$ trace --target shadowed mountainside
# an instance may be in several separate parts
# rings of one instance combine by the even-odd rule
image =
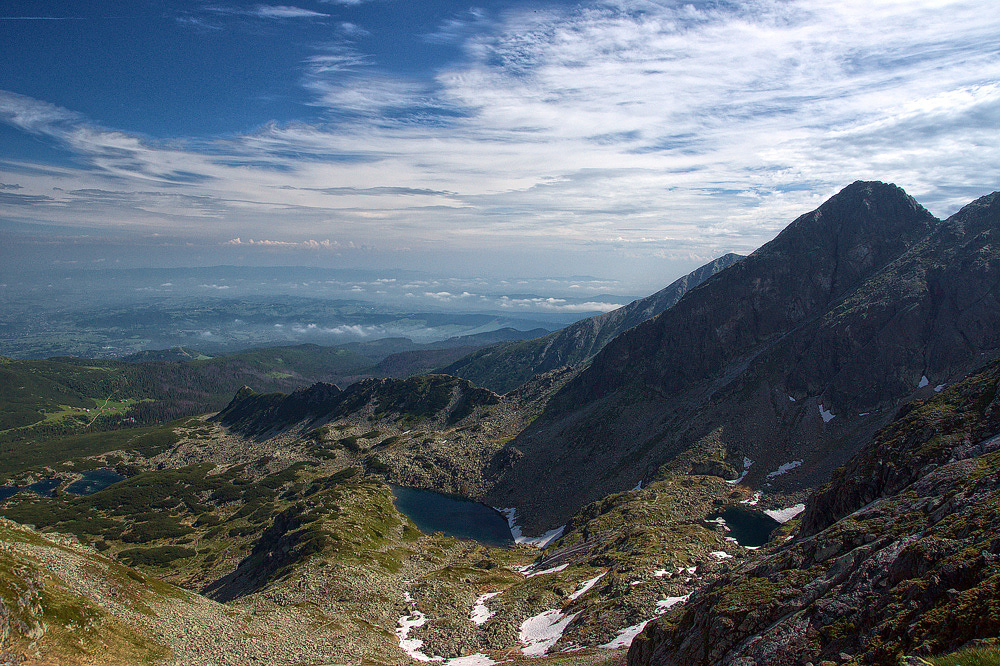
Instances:
[[[987,359],[998,348],[1000,257],[993,241],[1000,228],[1000,194],[983,197],[942,223],[893,184],[857,182],[793,223],[758,251],[691,291],[672,308],[615,338],[584,370],[555,395],[544,415],[507,445],[517,456],[501,451],[492,470],[495,486],[489,502],[525,507],[525,521],[537,530],[561,523],[578,505],[655,476],[665,463],[673,473],[707,469],[732,479],[745,472],[745,483],[772,491],[800,491],[824,482],[907,399],[929,393]]]
[[[459,376],[499,393],[505,393],[523,384],[535,375],[564,366],[573,366],[590,359],[619,334],[675,305],[683,295],[713,275],[743,259],[740,255],[729,253],[678,279],[659,292],[612,311],[576,322],[559,331],[534,339],[505,343],[476,351],[440,369],[441,373]]]

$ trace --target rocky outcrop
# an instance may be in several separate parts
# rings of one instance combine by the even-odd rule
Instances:
[[[299,425],[340,418],[365,410],[374,415],[390,415],[397,419],[436,420],[453,423],[467,417],[477,408],[496,404],[500,397],[490,391],[476,387],[465,380],[443,375],[426,375],[408,379],[365,379],[353,384],[343,391],[333,384],[319,383],[295,391],[290,394],[257,394],[247,387],[241,389],[227,407],[214,418],[240,435],[267,438]]]
[[[500,393],[505,393],[516,388],[538,374],[565,366],[572,366],[585,362],[596,354],[616,336],[675,305],[683,295],[709,278],[742,259],[740,255],[729,253],[678,279],[659,292],[612,311],[576,322],[557,332],[530,340],[502,344],[477,351],[441,369],[440,372],[461,377]]]
[[[993,237],[1000,232],[998,194],[982,198],[942,223],[896,186],[859,181],[796,221],[758,251],[689,292],[674,307],[618,336],[554,397],[546,413],[507,445],[520,453],[518,461],[496,476],[490,502],[525,506],[525,523],[539,530],[558,524],[581,504],[664,472],[689,472],[705,460],[721,460],[751,486],[772,493],[800,493],[824,483],[905,401],[929,394],[991,358],[1000,348],[1000,253]]]
[[[693,596],[685,608],[647,627],[629,648],[628,665],[791,664],[821,663],[889,664],[908,654],[929,655],[950,651],[974,641],[1000,636],[1000,539],[996,538],[1000,517],[994,508],[1000,488],[1000,455],[995,444],[1000,435],[995,403],[1000,364],[995,364],[937,396],[906,408],[836,475],[833,481],[812,497],[800,532],[790,541],[772,545],[765,557],[717,580]]]

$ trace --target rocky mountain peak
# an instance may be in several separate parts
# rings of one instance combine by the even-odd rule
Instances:
[[[928,233],[940,221],[897,186],[880,182],[857,181],[843,189],[816,209],[797,218],[772,241],[750,256],[766,270],[773,270],[772,262],[788,261],[787,273],[788,279],[808,279],[819,289],[815,296],[826,301],[841,297],[858,284],[859,280],[891,261]]]
[[[671,309],[620,336],[596,357],[591,370],[578,378],[570,390],[584,390],[588,397],[596,397],[638,379],[669,394],[696,381],[709,378],[765,341],[784,334],[851,293],[864,280],[890,263],[928,234],[940,221],[895,185],[859,181],[845,188],[814,211],[800,216],[771,241],[723,273],[692,290]]]

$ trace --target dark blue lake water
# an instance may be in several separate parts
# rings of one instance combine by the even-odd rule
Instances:
[[[11,486],[0,486],[0,501],[4,500],[23,490],[30,490],[41,496],[52,497],[54,489],[61,483],[61,479],[44,479],[35,483],[23,487]]]
[[[764,513],[747,508],[730,506],[709,516],[708,520],[714,520],[720,517],[724,519],[730,531],[729,536],[733,537],[741,546],[760,546],[766,543],[769,539],[770,534],[780,523]]]
[[[86,471],[83,473],[81,478],[70,484],[65,488],[66,492],[79,495],[89,495],[104,489],[113,484],[126,479],[111,469],[105,468]]]
[[[439,532],[462,539],[474,540],[487,546],[500,547],[509,547],[515,545],[506,519],[494,509],[478,502],[428,491],[392,486],[396,508],[411,519],[421,532],[428,534]]]
[[[118,474],[112,469],[103,468],[83,472],[81,478],[68,485],[65,490],[70,493],[80,495],[90,495],[126,478]],[[22,490],[31,490],[40,496],[52,497],[54,491],[63,480],[56,478],[54,479],[44,479],[28,486],[0,486],[0,501],[6,500]]]

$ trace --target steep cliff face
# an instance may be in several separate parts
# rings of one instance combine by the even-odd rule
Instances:
[[[505,393],[525,383],[535,375],[561,367],[579,364],[591,358],[618,335],[672,307],[689,291],[714,275],[743,259],[740,255],[729,253],[679,279],[657,293],[607,313],[582,320],[554,333],[530,340],[503,344],[477,351],[441,369],[442,373],[458,376],[500,393]]]
[[[993,237],[1000,231],[1000,207],[996,194],[977,201],[942,223],[894,185],[858,182],[850,186],[815,211],[797,219],[772,242],[690,292],[672,308],[616,338],[552,400],[546,414],[507,446],[519,453],[516,462],[496,471],[493,502],[524,506],[527,524],[536,516],[538,530],[561,521],[575,506],[657,475],[661,466],[683,474],[711,462],[722,472],[768,492],[798,492],[821,484],[910,398],[928,394],[990,358],[1000,346],[1000,255]]]
[[[771,546],[764,558],[739,568],[695,594],[684,609],[650,625],[631,645],[628,665],[802,664],[830,659],[855,664],[889,664],[908,654],[930,655],[953,650],[974,640],[995,637],[1000,631],[1000,540],[995,537],[1000,524],[1000,408],[996,395],[1000,364],[994,364],[933,398],[908,406],[835,476],[834,480],[811,497],[797,537]]]

